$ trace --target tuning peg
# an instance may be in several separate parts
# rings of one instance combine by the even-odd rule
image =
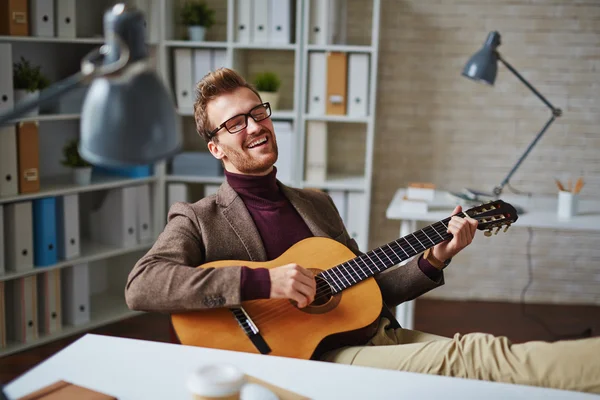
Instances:
[[[507,224],[504,230],[502,231],[505,232],[506,232],[510,226],[510,224]]]
[[[501,228],[501,226],[498,226],[495,232],[493,233],[496,235],[497,235]]]
[[[484,234],[486,237],[490,237],[492,234],[491,229],[486,231],[485,230]]]

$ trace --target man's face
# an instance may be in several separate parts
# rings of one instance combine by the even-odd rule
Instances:
[[[227,171],[235,173],[250,175],[265,175],[271,172],[272,168],[278,157],[278,150],[272,122],[270,117],[258,122],[254,121],[253,117],[247,116],[247,127],[236,133],[232,134],[223,126],[216,134],[217,143],[213,140],[208,143],[209,150],[216,158],[222,160]],[[250,89],[244,87],[220,96],[208,103],[207,111],[212,128],[216,128],[235,115],[247,113],[262,102]]]

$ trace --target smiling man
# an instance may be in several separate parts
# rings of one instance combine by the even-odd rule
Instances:
[[[207,143],[209,151],[224,164],[226,180],[215,194],[191,203],[175,203],[169,210],[167,224],[154,245],[136,264],[130,273],[125,291],[127,303],[131,309],[171,313],[185,311],[238,306],[245,300],[282,298],[292,300],[302,309],[315,299],[316,284],[312,272],[294,263],[271,268],[248,268],[244,261],[264,262],[276,259],[297,242],[315,236],[331,238],[343,244],[356,254],[360,254],[357,244],[349,235],[331,198],[325,192],[289,188],[276,179],[277,144],[269,103],[263,103],[255,89],[233,70],[219,69],[208,74],[197,84],[194,111],[197,131]],[[389,269],[374,276],[385,303],[380,316],[369,328],[366,336],[336,343],[333,350],[322,357],[328,361],[429,373],[584,390],[600,390],[598,362],[588,370],[584,367],[586,355],[600,349],[600,341],[574,345],[511,345],[506,339],[480,334],[458,335],[451,339],[400,328],[388,308],[415,298],[444,283],[442,270],[453,256],[471,243],[478,224],[475,220],[453,216],[447,226],[452,238],[415,257],[402,267]],[[202,268],[202,264],[220,260],[239,260],[238,264],[219,268]],[[559,365],[545,371],[549,362]],[[461,209],[457,207],[452,214],[460,213]]]

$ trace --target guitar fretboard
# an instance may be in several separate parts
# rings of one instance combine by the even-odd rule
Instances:
[[[406,260],[452,237],[447,231],[450,217],[447,218],[361,255],[318,274],[323,279],[329,284],[335,294]]]

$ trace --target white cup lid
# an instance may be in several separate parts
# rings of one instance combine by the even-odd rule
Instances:
[[[225,396],[233,394],[240,391],[245,382],[245,376],[239,369],[231,365],[225,364],[211,364],[199,368],[195,370],[189,375],[187,383],[188,390],[195,394],[212,397]]]

